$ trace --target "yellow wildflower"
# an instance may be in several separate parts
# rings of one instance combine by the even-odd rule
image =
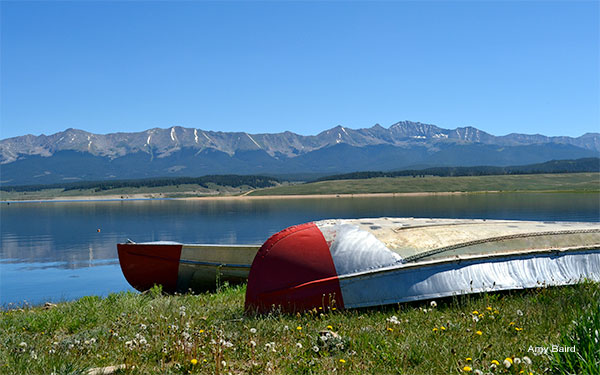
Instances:
[[[522,370],[518,372],[520,373],[518,374],[522,374],[526,371]]]
[[[192,365],[196,365],[198,362],[198,360],[194,358],[195,359],[191,359],[191,361],[190,361]]]
[[[389,327],[386,329],[390,332],[393,332],[393,329]]]
[[[328,324],[327,329],[332,330],[333,328],[330,324],[329,326]]]
[[[515,322],[511,322],[510,321],[509,326],[511,326],[515,325]]]
[[[333,306],[332,311],[335,311],[336,309],[336,307],[334,307]]]
[[[484,316],[484,314],[479,314],[479,318],[483,318]]]
[[[504,361],[507,361],[511,363],[512,365],[513,361],[512,358],[508,357],[504,359],[506,360]]]
[[[204,331],[205,330],[201,329],[199,331],[200,334],[204,333]]]
[[[443,331],[447,329],[443,326],[442,326],[439,328]]]
[[[475,333],[480,336],[482,335],[482,331],[476,331]]]
[[[493,310],[491,306],[489,306],[486,308],[488,311],[492,311]]]
[[[496,360],[492,360],[491,363],[498,366],[499,364],[500,363]]]
[[[433,332],[437,332],[438,330],[438,329],[434,327],[433,330]]]
[[[339,362],[342,363],[346,363],[346,362],[344,359],[340,359]]]
[[[300,330],[301,332],[302,328],[301,326],[297,326],[297,328],[296,328],[299,332]]]
[[[472,368],[468,366],[464,366],[463,369],[464,372],[471,372],[472,370]]]
[[[467,361],[472,361],[472,358],[471,357],[467,357],[466,360]]]
[[[475,310],[471,313],[474,315],[479,315],[479,312],[476,310]]]
[[[516,327],[515,326],[515,330],[518,331],[522,331],[523,329],[524,328]]]
[[[495,314],[499,314],[499,311],[498,310],[494,310],[493,314],[494,313]]]

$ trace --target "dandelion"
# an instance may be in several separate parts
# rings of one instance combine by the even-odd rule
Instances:
[[[334,307],[333,306],[332,311],[335,311],[336,309],[336,307]]]
[[[475,310],[471,313],[474,315],[479,315],[479,312],[476,310]]]
[[[532,363],[531,359],[529,357],[525,356],[522,359],[523,362],[527,365],[531,365]]]
[[[472,370],[473,369],[469,366],[464,366],[463,369],[464,372],[471,372]]]
[[[195,359],[191,359],[190,363],[193,365],[197,365],[198,361],[198,360],[194,358]]]
[[[516,327],[515,326],[515,330],[518,331],[522,331],[523,329],[524,328]]]
[[[330,330],[331,330],[334,328],[330,325],[329,324],[326,328]]]
[[[255,334],[257,332],[256,328],[250,328],[250,332],[251,334]]]
[[[499,314],[499,311],[498,310],[494,310],[493,313],[495,314]]]
[[[491,311],[494,309],[490,306],[489,305],[486,309],[486,310]]]
[[[507,369],[511,367],[513,363],[513,360],[509,357],[507,357],[503,362],[504,365]]]
[[[386,329],[390,332],[393,332],[393,329],[390,327],[389,327]]]
[[[435,300],[430,302],[430,306],[433,308],[437,307],[437,303]]]
[[[205,332],[203,329],[200,329],[198,332],[201,334]]]
[[[440,330],[445,331],[446,330],[445,326],[441,326],[440,329]]]
[[[438,329],[434,327],[433,330],[433,332],[437,332],[438,330]]]
[[[345,363],[347,362],[343,359],[339,359],[339,362],[343,364],[344,363]]]
[[[297,326],[297,328],[296,328],[299,332],[300,330],[301,332],[302,328],[301,326]]]
[[[482,335],[482,331],[478,331],[474,332],[477,333],[475,334],[481,336]]]
[[[517,323],[514,322],[511,322],[510,321],[509,326],[513,326]]]
[[[467,357],[466,360],[467,361],[472,361],[472,358],[471,357]]]
[[[498,364],[499,366],[499,362],[496,360],[492,360],[491,363],[492,364],[497,366]]]

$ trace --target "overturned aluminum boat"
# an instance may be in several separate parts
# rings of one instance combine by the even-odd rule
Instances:
[[[552,222],[394,218],[327,220],[290,227],[274,235],[265,242],[256,255],[250,270],[246,294],[246,310],[264,312],[274,309],[291,312],[317,308],[354,308],[390,304],[472,293],[574,284],[586,279],[600,282],[600,223]]]
[[[169,293],[190,291],[199,292],[214,290],[219,283],[226,283],[233,284],[246,282],[252,261],[261,245],[190,245],[173,242],[157,242],[137,243],[130,241],[126,243],[117,245],[120,264],[123,273],[127,281],[137,290],[144,291],[155,285],[162,285],[164,291]]]

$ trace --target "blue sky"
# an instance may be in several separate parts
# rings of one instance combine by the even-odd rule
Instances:
[[[429,123],[446,128],[474,126],[497,136],[513,132],[576,136],[600,131],[599,22],[599,2],[487,2],[139,2],[103,2],[81,1],[19,2],[1,1],[1,138],[27,134],[50,134],[72,127],[96,133],[126,132],[178,125],[218,131],[277,132],[288,130],[302,134],[314,134],[337,125],[354,128],[369,127],[377,123],[386,127],[402,119]]]

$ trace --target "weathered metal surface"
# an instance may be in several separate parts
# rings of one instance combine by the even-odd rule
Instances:
[[[247,308],[265,311],[274,304],[286,311],[292,311],[315,307],[324,307],[334,294],[337,307],[361,307],[487,291],[528,288],[544,285],[567,285],[586,279],[600,281],[600,223],[548,222],[489,220],[422,219],[406,218],[324,220],[311,224],[319,230],[328,247],[335,269],[335,276],[314,277],[297,282],[285,276],[301,269],[310,274],[311,268],[302,249],[314,246],[298,235],[293,227],[272,237],[267,243],[278,251],[274,254],[266,252],[260,257],[255,258],[248,281],[248,290],[252,290],[252,299],[246,301]],[[269,264],[277,264],[277,280],[269,279]],[[255,267],[261,270],[260,283],[255,282],[253,275]]]

